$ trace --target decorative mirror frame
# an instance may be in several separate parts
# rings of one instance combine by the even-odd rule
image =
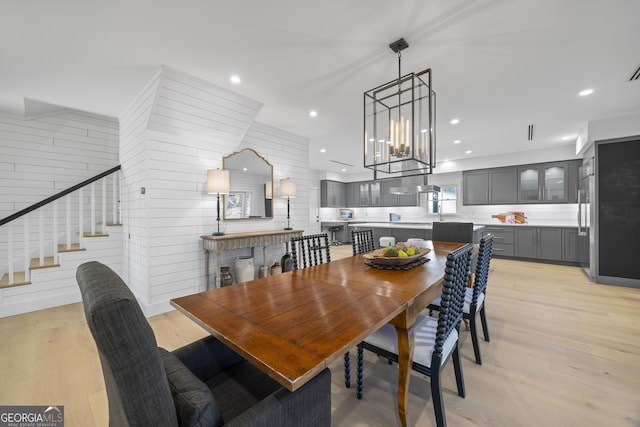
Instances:
[[[226,169],[230,171],[230,188],[229,195],[223,195],[223,212],[222,217],[224,221],[231,220],[250,220],[273,219],[273,197],[274,193],[273,174],[273,165],[252,148],[245,148],[222,157],[222,169]],[[245,152],[249,152],[253,154],[269,168],[269,172],[270,177],[268,181],[265,180],[260,191],[265,196],[264,199],[256,196],[257,191],[249,191],[246,189],[234,189],[233,173],[240,173],[234,169],[227,169],[229,160],[235,156],[240,155]],[[247,196],[249,196],[250,204],[254,205],[264,200],[264,216],[245,216],[245,211],[247,208]],[[232,201],[235,209],[240,208],[242,217],[227,217],[228,205]],[[270,199],[266,197],[270,194],[266,186],[271,185]]]

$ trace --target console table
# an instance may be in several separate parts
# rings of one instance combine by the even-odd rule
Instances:
[[[303,230],[267,230],[265,231],[259,231],[235,233],[231,233],[219,236],[209,235],[204,235],[200,236],[203,241],[203,246],[205,253],[205,272],[207,289],[209,289],[210,278],[209,257],[209,252],[214,252],[216,257],[216,270],[215,287],[220,288],[220,260],[222,252],[236,249],[251,248],[253,253],[254,247],[262,247],[263,251],[263,259],[266,259],[266,247],[270,245],[288,243],[292,237],[297,237],[303,235]]]

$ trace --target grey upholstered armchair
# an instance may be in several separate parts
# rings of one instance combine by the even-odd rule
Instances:
[[[133,294],[119,276],[108,267],[97,262],[88,262],[78,268],[76,276],[82,295],[87,322],[96,343],[102,367],[109,403],[109,425],[117,426],[330,426],[331,416],[330,372],[326,369],[296,392],[289,392],[222,343],[212,337],[208,337],[171,352],[157,347],[156,339]]]

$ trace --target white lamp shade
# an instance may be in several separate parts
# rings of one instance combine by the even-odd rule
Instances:
[[[207,193],[212,194],[229,194],[229,170],[211,169],[207,171]]]
[[[295,181],[289,178],[285,178],[287,179],[281,179],[280,182],[281,197],[284,198],[295,198],[296,192],[296,185]]]

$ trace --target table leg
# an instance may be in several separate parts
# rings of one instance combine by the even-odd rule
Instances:
[[[209,254],[209,249],[205,249],[204,251],[205,257],[205,278],[206,282],[205,285],[206,290],[209,290],[210,278]]]
[[[215,284],[216,288],[220,288],[221,286],[221,277],[220,279],[221,271],[220,265],[221,261],[221,253],[217,251],[216,252],[216,273]]]
[[[398,359],[399,363],[398,382],[398,413],[402,426],[406,427],[408,423],[407,417],[410,377],[414,346],[413,347],[414,337],[414,331],[412,327],[406,329],[403,327],[395,326],[398,340]]]

